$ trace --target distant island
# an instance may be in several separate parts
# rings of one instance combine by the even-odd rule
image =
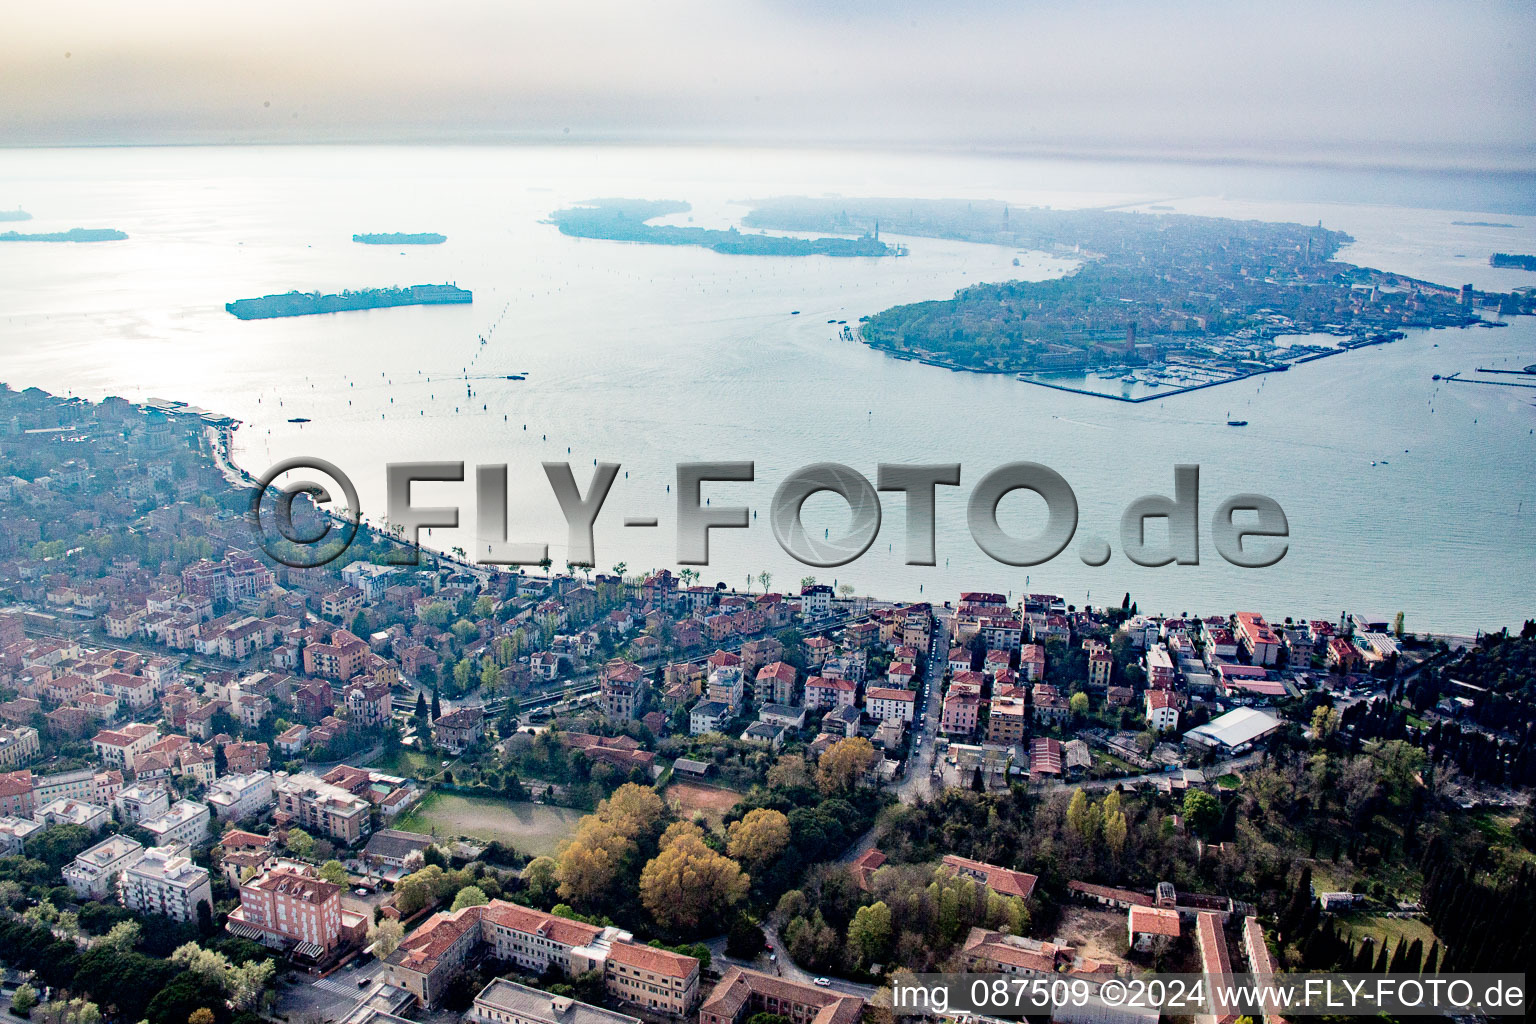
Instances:
[[[1536,255],[1531,255],[1496,253],[1490,257],[1490,266],[1497,268],[1504,268],[1519,269],[1529,271],[1536,271]]]
[[[123,240],[128,238],[127,233],[114,229],[96,229],[74,228],[62,232],[40,233],[20,233],[13,231],[0,233],[0,241],[23,242],[94,242]]]
[[[879,240],[877,224],[860,237],[795,238],[763,234],[744,234],[734,227],[724,230],[693,227],[651,225],[646,222],[665,215],[690,211],[691,205],[682,201],[659,200],[602,199],[552,213],[550,220],[562,233],[570,236],[661,245],[692,245],[727,254],[790,256],[880,257],[905,255],[905,247],[888,245]]]
[[[405,287],[367,289],[331,294],[292,292],[233,301],[226,304],[226,311],[243,320],[289,317],[398,306],[442,304],[466,304],[472,302],[472,292],[449,284],[424,284]]]
[[[1040,384],[1052,375],[1093,373],[1120,382],[1167,388],[1146,398],[1276,370],[1355,346],[1393,340],[1406,328],[1484,325],[1479,308],[1514,314],[1536,312],[1536,292],[1490,293],[1433,283],[1333,260],[1350,235],[1322,227],[1170,214],[1009,207],[1001,202],[950,200],[782,198],[759,202],[743,223],[789,231],[865,232],[877,224],[895,234],[947,238],[1043,252],[1079,262],[1081,267],[1059,279],[976,284],[945,299],[898,306],[863,318],[858,339],[896,356],[962,370],[1017,374]],[[1340,339],[1337,343],[1286,344],[1277,337],[1321,333]]]
[[[13,221],[24,221],[32,219],[32,215],[24,210],[19,208],[12,210],[0,210],[0,222]]]
[[[1496,228],[1514,228],[1514,224],[1502,222],[1472,221],[1463,221],[1457,220],[1450,223],[1455,226],[1485,227]]]
[[[436,232],[404,233],[372,233],[354,234],[351,239],[356,243],[372,245],[432,245],[441,244],[446,241],[446,236]]]

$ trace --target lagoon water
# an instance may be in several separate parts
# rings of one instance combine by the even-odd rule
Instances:
[[[892,359],[836,336],[836,325],[899,303],[946,296],[969,283],[1070,272],[1070,259],[915,237],[905,259],[772,258],[566,238],[541,220],[564,203],[605,196],[687,199],[695,208],[674,221],[720,227],[738,220],[752,197],[825,194],[986,198],[1056,206],[1159,205],[1190,213],[1325,223],[1357,238],[1340,258],[1447,283],[1499,289],[1536,284],[1536,275],[1488,268],[1491,251],[1536,252],[1536,211],[1524,183],[1480,179],[852,153],[607,147],[294,147],[0,152],[0,207],[32,211],[27,230],[120,227],[130,240],[88,245],[0,243],[0,380],[78,395],[175,398],[240,418],[235,459],[253,473],[288,455],[316,455],[337,462],[357,483],[365,516],[382,520],[384,463],[417,459],[509,464],[513,540],[546,540],[556,564],[565,561],[566,531],[540,462],[569,460],[584,488],[595,458],[623,465],[596,529],[599,566],[676,567],[674,464],[688,460],[754,460],[755,483],[710,485],[712,505],[748,505],[758,513],[749,530],[715,530],[703,579],[740,587],[765,570],[781,590],[809,575],[881,597],[950,600],[962,589],[1062,592],[1071,603],[1117,601],[1128,590],[1144,610],[1211,612],[1250,607],[1272,617],[1404,612],[1409,629],[1462,632],[1517,624],[1536,610],[1536,390],[1432,381],[1432,375],[1536,363],[1536,323],[1527,317],[1497,329],[1428,332],[1248,381],[1133,406]],[[882,531],[867,555],[842,568],[807,569],[780,551],[767,521],[772,491],[794,468],[828,460],[874,475],[879,462],[961,462],[962,486],[939,489],[937,567],[905,566],[903,499],[885,495]],[[1120,554],[1119,513],[1139,495],[1170,492],[1178,463],[1201,465],[1202,523],[1227,495],[1258,490],[1283,505],[1293,534],[1288,555],[1272,569],[1238,569],[1222,561],[1205,535],[1200,566],[1136,567]],[[969,488],[990,469],[1015,459],[1043,462],[1067,477],[1080,503],[1079,535],[1108,539],[1115,553],[1102,568],[1082,564],[1075,543],[1049,564],[1023,569],[992,562],[970,539],[964,516]],[[445,281],[474,290],[474,304],[242,322],[223,312],[225,301],[292,289],[325,290]],[[417,485],[417,503],[461,505],[463,530],[432,532],[431,546],[474,548],[474,484]],[[448,243],[429,247],[360,246],[349,239],[363,231],[442,231]],[[1002,504],[1004,527],[1032,534],[1043,520],[1039,501],[1018,493]],[[847,514],[824,495],[806,503],[808,528],[841,532]],[[658,516],[657,529],[624,528],[624,516]]]

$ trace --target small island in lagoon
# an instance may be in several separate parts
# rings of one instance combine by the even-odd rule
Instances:
[[[12,210],[0,210],[0,222],[10,221],[13,222],[24,221],[32,219],[32,215],[18,207]]]
[[[1536,271],[1536,255],[1501,253],[1493,253],[1489,259],[1490,266],[1497,268],[1516,269],[1531,271]]]
[[[60,232],[36,233],[22,233],[11,231],[0,233],[0,241],[23,242],[94,242],[124,240],[128,238],[127,234],[119,230],[100,228],[93,229],[81,228],[74,228]]]
[[[885,244],[878,239],[878,226],[861,237],[835,237],[801,238],[762,234],[744,234],[734,227],[725,230],[694,227],[652,225],[647,222],[658,217],[691,210],[690,203],[672,200],[601,199],[553,213],[549,221],[568,236],[663,245],[696,245],[721,253],[734,255],[873,257],[906,255],[905,247]]]
[[[243,320],[289,317],[408,305],[467,304],[472,302],[472,291],[449,284],[424,284],[405,287],[375,288],[331,294],[292,292],[238,300],[225,304],[226,311]]]
[[[422,232],[416,233],[394,232],[392,233],[362,233],[353,235],[352,240],[356,243],[371,245],[432,245],[441,244],[446,241],[446,235],[434,232]]]

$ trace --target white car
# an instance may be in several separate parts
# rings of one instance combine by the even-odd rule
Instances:
[[[819,987],[829,987],[831,983],[830,979],[826,977],[819,977],[814,980],[814,984]]]

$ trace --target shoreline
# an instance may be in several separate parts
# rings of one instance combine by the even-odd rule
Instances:
[[[856,342],[896,360],[916,363],[952,371],[987,376],[1012,376],[1016,381],[1067,393],[1131,404],[1139,404],[1239,382],[1268,374],[1286,372],[1298,366],[1362,349],[1391,344],[1407,336],[1402,332],[1397,332],[1401,337],[1378,334],[1352,344],[1345,344],[1328,351],[1309,353],[1290,362],[1271,365],[1226,378],[1161,390],[1151,394],[1136,396],[1109,393],[1043,379],[1026,371],[974,368],[938,357],[920,355],[903,350],[898,350],[866,340],[861,331],[856,330],[853,338]],[[1427,331],[1452,329],[1448,326],[1420,328]],[[1456,328],[1466,330],[1476,325],[1461,325]],[[1483,321],[1504,326],[1503,321]]]

